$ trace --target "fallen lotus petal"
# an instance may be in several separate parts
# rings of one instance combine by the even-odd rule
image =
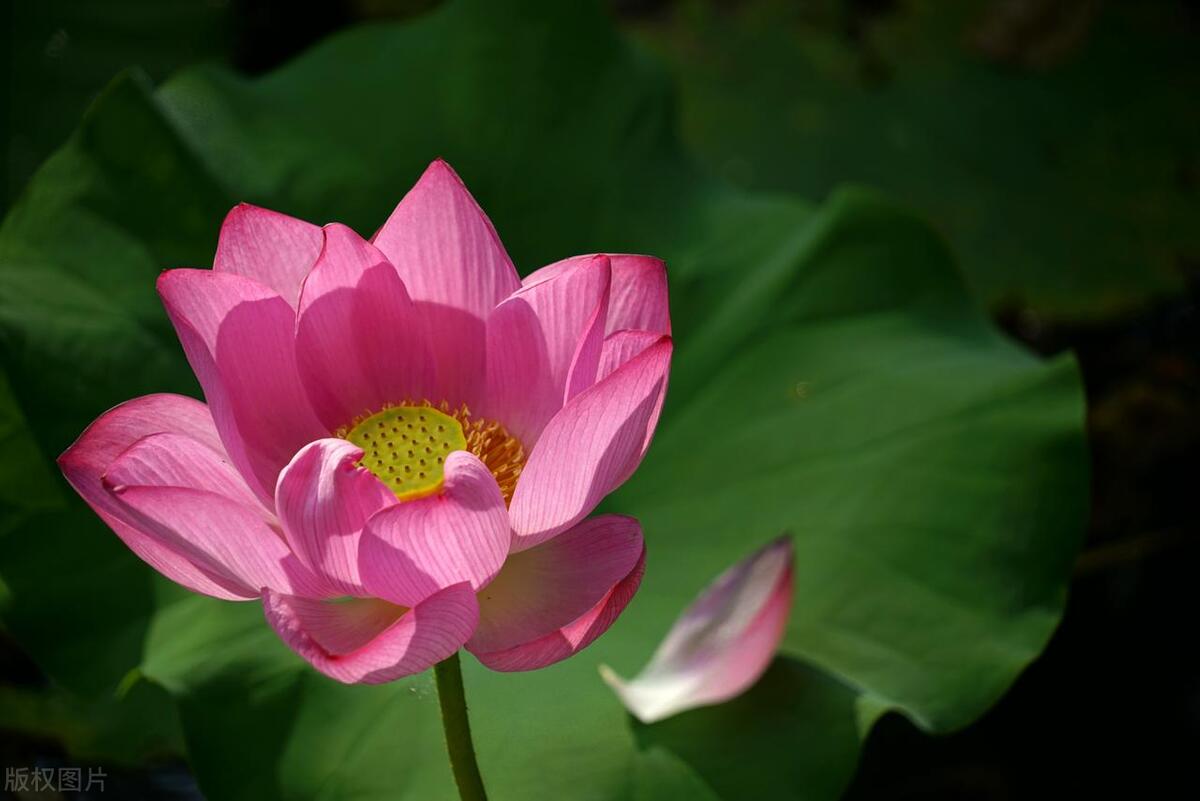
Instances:
[[[58,460],[69,483],[137,555],[167,577],[198,593],[229,600],[259,600],[279,637],[321,672],[345,683],[383,682],[424,670],[466,647],[495,670],[531,670],[571,656],[606,630],[638,589],[644,565],[643,536],[638,521],[620,515],[586,516],[640,464],[656,427],[672,353],[665,270],[658,258],[624,255],[583,255],[552,264],[521,281],[487,218],[450,167],[436,160],[369,242],[339,223],[322,227],[246,204],[233,209],[221,229],[213,270],[171,269],[159,278],[158,289],[208,403],[168,394],[137,398],[110,410],[93,423]]]
[[[738,695],[751,686],[769,666],[785,628],[791,605],[793,568],[793,548],[789,537],[774,541],[725,571],[682,613],[643,671],[630,681],[623,680],[605,665],[600,668],[603,679],[612,687],[630,712],[645,723],[652,723],[692,708],[720,703]]]

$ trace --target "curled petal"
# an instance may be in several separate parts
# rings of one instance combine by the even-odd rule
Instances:
[[[178,552],[222,584],[233,596],[245,599],[257,597],[264,588],[305,596],[322,596],[330,594],[328,586],[303,565],[288,548],[280,536],[264,520],[259,511],[210,491],[186,487],[122,484],[123,476],[111,470],[107,479],[110,490],[129,512],[139,527],[168,547]]]
[[[305,281],[301,292],[296,329],[296,348],[299,373],[317,415],[330,431],[351,423],[356,417],[377,411],[387,403],[426,397],[434,391],[434,366],[424,326],[397,271],[379,251],[345,226],[333,224],[324,228],[325,244],[316,264]]]
[[[106,487],[131,485],[152,486],[177,486],[210,491],[254,509],[268,522],[273,522],[273,515],[260,504],[240,475],[227,460],[210,448],[183,434],[164,432],[149,435],[138,440],[116,457],[101,476]]]
[[[568,401],[595,382],[603,341],[611,272],[607,257],[597,256],[571,261],[538,282],[528,283],[503,301],[487,320],[487,390],[483,416],[504,420],[506,427],[528,447],[532,447],[548,421]]]
[[[444,588],[409,610],[377,599],[312,600],[269,591],[263,593],[264,610],[268,622],[285,643],[322,673],[342,683],[383,683],[424,671],[456,652],[470,635],[478,619],[478,609],[473,591],[465,583]]]
[[[363,450],[345,440],[330,438],[315,441],[304,447],[281,473],[276,492],[276,509],[287,541],[293,551],[304,564],[330,581],[340,592],[350,595],[364,595],[358,572],[358,548],[363,526],[371,515],[396,502],[396,496],[370,472],[357,466]]]
[[[669,335],[671,331],[669,315],[666,272],[664,262],[656,257],[630,254],[602,254],[611,265],[611,285],[604,333],[608,335],[624,329],[644,330],[661,335]],[[572,256],[534,271],[522,281],[523,287],[528,288],[549,280],[558,278],[597,257],[601,254]]]
[[[672,346],[668,336],[660,339],[611,373],[606,378],[575,397],[550,420],[534,448],[516,486],[510,510],[514,534],[514,550],[524,550],[552,538],[585,517],[597,503],[629,477],[641,461],[657,423],[665,393]]]
[[[497,304],[520,286],[519,278],[491,223],[450,166],[438,159],[431,164],[372,240],[395,266],[422,315],[439,370],[439,395],[454,404],[465,402],[474,406],[481,395],[484,380],[485,320]]]
[[[164,273],[158,280],[158,289],[189,361],[204,390],[217,429],[233,463],[264,502],[270,504],[279,472],[301,446],[328,433],[313,413],[296,370],[294,339],[295,312],[281,296],[263,285],[238,275],[204,270],[177,269]]]
[[[662,260],[654,257],[637,255],[611,255],[610,259],[612,267],[612,284],[606,333],[611,334],[622,329],[637,329],[662,334],[671,334],[665,265]]]
[[[443,488],[439,493],[387,507],[368,520],[359,548],[359,571],[364,588],[372,595],[410,607],[445,586],[465,582],[477,591],[497,576],[509,550],[511,536],[504,500],[494,477],[477,457],[465,451],[454,451],[445,459]]]
[[[225,458],[224,450],[207,407],[194,399],[172,394],[158,394],[136,398],[111,409],[93,422],[59,458],[58,463],[68,481],[85,501],[137,556],[166,577],[196,592],[224,599],[244,598],[244,591],[230,585],[226,579],[195,564],[180,550],[161,540],[141,522],[133,512],[118,501],[103,485],[103,476],[117,458],[138,441],[163,433],[186,438],[190,447],[207,449],[215,460]]]
[[[233,273],[249,278],[272,289],[292,306],[296,306],[302,282],[315,262],[322,246],[322,233],[320,227],[284,214],[243,203],[231,210],[222,224],[213,267],[214,271]]]
[[[494,670],[504,672],[526,671],[542,668],[572,656],[588,646],[614,623],[637,591],[645,570],[645,554],[644,548],[632,571],[604,595],[593,607],[570,623],[549,634],[513,647],[497,651],[471,650],[481,663]]]
[[[505,650],[555,632],[574,621],[593,607],[633,570],[644,550],[641,528],[634,518],[616,515],[606,515],[586,520],[542,545],[509,556],[497,578],[480,592],[481,622],[468,644],[469,649],[484,652]]]
[[[621,330],[608,335],[603,342],[597,369],[596,381],[601,381],[618,368],[660,340],[661,336],[653,332],[638,330]]]
[[[726,701],[748,689],[766,670],[784,633],[791,605],[793,552],[790,539],[784,538],[771,543],[724,572],[684,611],[642,672],[632,680],[625,681],[603,665],[601,669],[602,678],[614,689],[628,710],[645,723],[655,722],[685,710]]]

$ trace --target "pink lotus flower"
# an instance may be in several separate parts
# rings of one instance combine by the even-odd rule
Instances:
[[[600,673],[631,713],[644,723],[656,722],[686,710],[731,700],[754,684],[770,664],[786,628],[792,600],[793,552],[790,538],[779,538],[720,574],[679,617],[643,671],[631,681],[622,679],[606,666],[601,666]]]
[[[288,645],[322,672],[342,682],[383,682],[424,670],[465,646],[493,670],[528,670],[548,665],[581,650],[610,626],[637,590],[644,568],[644,544],[638,521],[617,514],[585,519],[599,501],[633,474],[650,443],[664,397],[672,349],[663,264],[645,256],[578,256],[550,265],[521,281],[489,222],[450,167],[434,162],[369,243],[338,223],[321,227],[249,205],[235,207],[222,227],[213,270],[171,269],[157,286],[208,403],[165,393],[130,400],[99,417],[58,460],[69,482],[134,552],[161,573],[195,592],[230,600],[262,599],[268,622]]]

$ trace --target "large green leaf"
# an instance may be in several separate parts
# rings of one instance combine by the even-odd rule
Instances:
[[[681,156],[672,133],[671,96],[655,66],[617,39],[601,13],[533,0],[499,9],[483,0],[460,0],[412,24],[364,28],[339,35],[273,75],[250,81],[211,68],[184,73],[155,93],[128,77],[110,87],[70,143],[48,163],[0,230],[0,340],[17,407],[40,453],[55,454],[107,404],[141,392],[194,386],[152,293],[159,267],[209,263],[221,214],[234,200],[250,200],[317,220],[342,219],[369,233],[433,156],[447,156],[476,193],[523,271],[567,254],[599,250],[649,251],[668,257],[678,346],[671,393],[658,440],[642,470],[606,506],[642,517],[650,550],[646,584],[614,629],[577,658],[533,674],[496,674],[466,659],[466,681],[482,768],[494,798],[834,798],[851,776],[861,739],[882,712],[895,708],[934,732],[965,724],[986,709],[1042,647],[1055,624],[1081,527],[1085,492],[1081,390],[1071,360],[1041,363],[1000,337],[974,308],[942,242],[923,223],[864,190],[844,190],[816,209],[790,198],[743,195],[703,176]],[[0,568],[11,589],[4,619],[51,675],[80,690],[107,691],[131,671],[167,687],[178,705],[189,757],[210,799],[452,798],[429,676],[378,687],[340,687],[315,673],[273,638],[256,606],[192,597],[152,576],[59,485],[57,499],[4,527]],[[633,722],[595,674],[601,660],[630,673],[646,659],[677,613],[713,575],[785,529],[797,544],[797,598],[782,657],[751,692],[731,703],[647,727]]]
[[[1170,0],[1136,3],[912,2],[889,4],[835,2],[799,4],[768,0],[731,4],[695,0],[676,4],[677,11],[637,26],[638,36],[667,58],[681,81],[684,138],[706,162],[749,187],[821,196],[848,179],[879,186],[930,215],[961,251],[971,284],[990,304],[1028,304],[1039,315],[1078,317],[1110,313],[1183,286],[1183,266],[1200,258],[1200,207],[1194,178],[1200,158],[1197,51],[1183,4]]]

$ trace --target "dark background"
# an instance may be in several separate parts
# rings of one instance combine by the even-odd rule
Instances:
[[[1193,57],[1167,71],[1138,59],[1155,48],[1155,30],[1130,28],[1128,61],[1096,72],[1094,87],[1102,98],[1114,70],[1129,79],[1119,91],[1149,97],[1156,116],[1122,129],[1124,138],[1094,168],[1098,186],[1132,153],[1161,155],[1171,183],[1159,192],[1151,183],[1147,201],[1182,220],[1168,236],[1144,228],[1143,216],[1113,214],[1116,233],[1151,242],[1157,263],[1131,266],[1167,274],[1152,290],[1118,293],[1097,306],[1056,314],[1032,297],[1001,293],[982,298],[1004,329],[1042,354],[1077,353],[1088,393],[1093,499],[1088,541],[1079,559],[1063,624],[1044,654],[990,713],[963,732],[932,738],[895,715],[884,719],[869,737],[849,799],[879,798],[1200,797],[1193,761],[1200,746],[1200,660],[1195,649],[1200,552],[1196,528],[1197,448],[1200,443],[1200,267],[1196,251],[1200,132],[1193,127],[1200,94],[1179,93],[1200,78],[1200,3],[1157,3],[1161,18],[1169,20],[1173,48],[1187,42]],[[196,60],[216,59],[251,75],[269,70],[334,30],[362,21],[415,15],[437,3],[363,0],[313,4],[240,0],[189,2],[50,2],[3,2],[4,88],[0,108],[0,207],[7,208],[42,160],[63,142],[96,92],[119,70],[137,64],[157,82]],[[746,95],[769,124],[781,94],[807,89],[787,73],[787,63],[767,64],[733,45],[714,53],[693,45],[727,24],[731,44],[758,20],[796,19],[795,40],[831,41],[853,60],[858,86],[881,91],[905,79],[875,35],[928,5],[884,0],[847,0],[803,3],[619,0],[609,4],[620,25],[660,56],[686,87],[746,80]],[[978,3],[981,19],[1009,21],[996,37],[949,36],[944,45],[954,57],[1038,84],[1081,62],[1090,40],[1121,3],[1025,1]],[[805,173],[765,172],[754,165],[787,145],[705,127],[702,92],[686,90],[681,99],[686,138],[712,171],[749,186],[813,191]],[[0,763],[54,765],[62,753],[45,710],[17,709],[16,696],[2,695]],[[104,798],[182,798],[198,796],[181,765],[147,773],[111,766]],[[45,680],[7,637],[0,644],[0,680],[4,693]],[[1034,143],[1045,134],[1041,119],[1014,115],[996,135]],[[885,188],[920,203],[930,177],[916,164],[912,179],[884,177]],[[967,259],[973,247],[936,208],[926,209]],[[973,188],[980,198],[1021,203],[987,181],[986,171]],[[1051,174],[1065,157],[1054,143],[1040,168]],[[1159,129],[1183,126],[1169,147],[1150,139]],[[1087,268],[1087,255],[1059,268],[1074,275]],[[1064,225],[1063,241],[1044,245],[1053,252],[1072,245]],[[1042,192],[1037,173],[1025,177],[1031,194]]]

